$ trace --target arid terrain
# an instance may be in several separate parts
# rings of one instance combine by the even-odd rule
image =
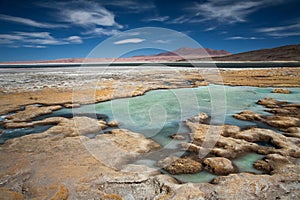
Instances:
[[[0,113],[4,115],[12,112],[2,124],[4,128],[21,128],[39,125],[55,125],[42,133],[29,135],[9,140],[0,146],[0,196],[6,199],[210,199],[259,198],[270,199],[287,197],[295,199],[299,197],[299,155],[299,105],[286,105],[274,100],[263,101],[265,106],[273,108],[274,116],[270,118],[249,112],[242,113],[236,116],[246,120],[256,119],[287,131],[285,135],[280,136],[271,130],[257,129],[242,130],[236,126],[211,126],[220,136],[216,146],[212,150],[209,158],[199,160],[195,155],[202,150],[201,143],[210,126],[206,123],[209,116],[201,114],[185,122],[192,132],[183,136],[192,138],[190,143],[182,142],[182,148],[196,154],[186,158],[171,158],[161,161],[160,166],[175,173],[193,172],[203,168],[221,175],[210,183],[189,183],[183,184],[158,170],[144,165],[127,164],[129,160],[162,148],[159,144],[137,133],[122,129],[117,129],[90,139],[84,135],[97,131],[118,125],[116,124],[83,116],[77,116],[70,119],[62,117],[52,117],[41,120],[33,120],[38,116],[48,114],[63,107],[77,107],[81,104],[100,102],[116,98],[142,95],[147,91],[156,89],[205,86],[212,83],[229,85],[289,87],[300,87],[300,68],[252,69],[245,70],[185,68],[155,68],[151,67],[139,68],[125,67],[110,69],[93,68],[81,69],[68,68],[54,69],[49,68],[31,69],[1,69]],[[238,173],[228,160],[246,152],[257,152],[266,156],[256,162],[256,167],[265,171],[264,175],[256,175],[249,173]],[[276,147],[261,147],[254,143],[258,141],[271,141]],[[281,113],[294,112],[293,117]],[[91,149],[95,150],[100,147],[98,153],[91,153]],[[42,107],[34,106],[41,103]],[[218,157],[224,160],[214,159]]]

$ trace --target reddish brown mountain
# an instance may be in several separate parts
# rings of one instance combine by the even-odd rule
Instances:
[[[152,56],[173,56],[192,57],[215,57],[231,55],[231,53],[224,50],[215,50],[208,48],[193,48],[183,47],[171,52],[167,52],[154,55]]]
[[[231,55],[222,57],[214,58],[214,60],[219,61],[300,61],[300,44],[295,44],[297,45],[290,45],[278,47],[276,48],[264,49],[252,51],[241,53]]]

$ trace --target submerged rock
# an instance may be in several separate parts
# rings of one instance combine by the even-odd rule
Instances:
[[[289,94],[291,93],[291,91],[287,89],[279,88],[275,88],[277,89],[272,90],[272,93],[276,93]]]
[[[64,114],[59,114],[54,116],[58,117],[62,117],[70,119],[70,118],[77,117],[86,117],[102,120],[107,120],[108,118],[108,116],[104,114],[94,113],[66,113]]]
[[[181,158],[174,156],[170,157],[168,157],[158,162],[157,164],[171,174],[192,174],[200,172],[202,170],[202,166],[200,162],[195,161],[190,158]]]
[[[176,134],[169,136],[173,139],[178,140],[185,140],[185,136],[182,134]]]
[[[228,159],[221,157],[212,157],[208,158],[205,158],[203,162],[205,170],[206,170],[209,172],[213,173],[217,175],[227,175],[229,174],[238,172],[237,168],[233,166],[232,162]]]

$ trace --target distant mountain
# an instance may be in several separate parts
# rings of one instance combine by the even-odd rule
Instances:
[[[300,61],[300,44],[296,44],[298,45],[290,45],[278,47],[276,48],[264,49],[240,53],[227,56],[220,57],[214,58],[214,60],[219,61]]]
[[[300,44],[295,45],[291,45],[285,46],[269,49],[264,49],[258,50],[235,54],[231,54],[231,53],[224,50],[214,50],[207,48],[193,48],[183,47],[171,52],[166,52],[158,54],[145,56],[137,56],[126,58],[71,58],[52,60],[29,61],[7,62],[2,62],[1,64],[9,63],[13,64],[38,63],[77,63],[100,62],[164,62],[172,62],[188,60],[199,60],[206,61],[210,60],[221,61],[300,61]]]
[[[231,53],[224,50],[215,50],[208,48],[193,48],[183,47],[171,52],[166,52],[158,54],[152,55],[150,56],[174,56],[191,57],[215,57],[231,55]]]

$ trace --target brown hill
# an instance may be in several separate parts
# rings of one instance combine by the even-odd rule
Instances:
[[[224,50],[215,50],[208,48],[193,48],[183,47],[171,52],[166,52],[150,56],[173,56],[192,57],[211,57],[222,56],[231,55],[231,53]]]
[[[220,57],[214,58],[214,60],[219,61],[300,61],[300,44],[296,44],[298,45],[291,45],[278,47],[276,48],[264,49],[240,53],[227,56]]]

